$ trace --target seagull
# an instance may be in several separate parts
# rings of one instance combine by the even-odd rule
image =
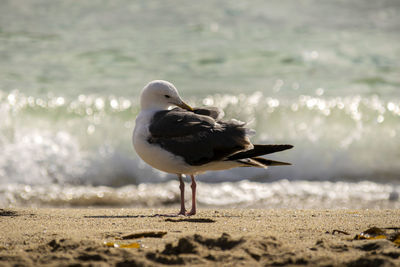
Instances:
[[[168,81],[156,80],[147,84],[141,92],[140,101],[141,110],[137,116],[132,139],[134,148],[139,157],[150,166],[167,173],[177,174],[180,184],[180,210],[177,215],[191,216],[196,214],[196,185],[195,176],[208,171],[223,170],[238,167],[252,167],[265,168],[278,165],[291,165],[290,163],[268,160],[259,156],[293,148],[293,145],[260,145],[252,144],[249,138],[255,132],[245,127],[245,123],[235,120],[225,121],[221,120],[224,115],[223,111],[215,107],[193,108],[183,101],[174,85]],[[184,185],[182,175],[190,175],[191,179],[192,199],[192,207],[188,213],[185,208]]]

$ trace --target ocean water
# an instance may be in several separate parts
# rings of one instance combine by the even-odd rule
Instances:
[[[273,159],[291,162],[292,166],[272,167],[267,170],[248,167],[199,175],[198,200],[203,207],[298,208],[400,208],[400,3],[394,0],[378,1],[321,1],[313,0],[289,1],[204,1],[197,3],[182,1],[55,1],[33,0],[8,1],[2,0],[0,12],[0,206],[137,206],[152,207],[176,205],[179,201],[179,190],[176,177],[154,170],[139,159],[130,143],[138,108],[138,96],[144,85],[153,79],[165,79],[175,84],[184,99],[193,106],[217,106],[224,109],[227,119],[235,118],[244,121],[258,133],[251,140],[256,143],[292,143],[296,148],[268,157]]]

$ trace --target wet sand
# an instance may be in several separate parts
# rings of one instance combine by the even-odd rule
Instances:
[[[200,209],[197,215],[190,217],[173,217],[155,216],[155,214],[173,213],[173,209],[49,209],[45,208],[35,209],[11,208],[13,209],[0,209],[0,266],[156,266],[164,264],[210,266],[233,266],[237,265],[264,266],[400,266],[400,248],[394,243],[386,239],[366,240],[353,240],[355,235],[373,226],[382,227],[400,227],[400,210],[304,210]],[[146,237],[146,235],[154,235],[159,237]],[[120,248],[125,245],[132,248]]]

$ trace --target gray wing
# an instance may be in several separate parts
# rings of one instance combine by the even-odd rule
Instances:
[[[251,145],[246,135],[246,130],[244,124],[232,121],[228,122],[216,121],[213,117],[199,114],[178,108],[170,110],[157,112],[153,118],[149,128],[151,136],[148,140],[149,143],[160,145],[164,149],[172,153],[183,157],[186,162],[191,165],[201,165],[212,161],[221,160],[231,155],[240,151],[247,150]]]

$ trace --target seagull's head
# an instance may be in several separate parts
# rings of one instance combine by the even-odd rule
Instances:
[[[156,80],[149,83],[143,88],[140,99],[141,105],[141,110],[148,109],[161,110],[165,110],[172,106],[177,106],[187,110],[193,111],[193,109],[182,100],[177,90],[173,84],[169,82],[161,80]]]

